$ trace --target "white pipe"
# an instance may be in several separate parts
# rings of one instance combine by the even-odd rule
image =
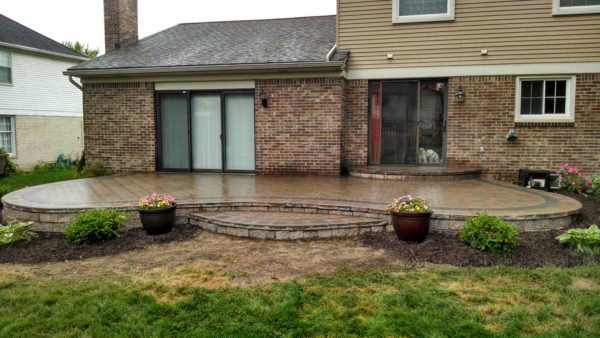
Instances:
[[[329,62],[331,62],[331,58],[336,51],[337,49],[337,44],[334,44],[334,45],[330,51],[328,53],[326,57],[326,61]]]

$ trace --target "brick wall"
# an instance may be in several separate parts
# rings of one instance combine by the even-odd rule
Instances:
[[[156,149],[155,132],[154,87],[152,83],[118,83],[116,84],[85,84],[83,91],[84,119],[84,134],[86,157],[86,162],[97,161],[117,172],[150,172],[155,170]]]
[[[342,165],[345,167],[360,166],[367,165],[368,159],[368,80],[351,80],[346,83],[345,92],[344,121],[343,132],[343,142],[342,149],[343,161]]]
[[[258,174],[305,174],[336,175],[340,174],[343,83],[342,78],[314,78],[310,79],[280,79],[256,81],[255,113],[256,137],[256,170]],[[269,96],[269,104],[267,108],[262,107],[259,96],[262,90]]]
[[[104,0],[104,17],[105,39],[105,49],[107,53],[120,48],[138,40],[138,21],[137,0]]]
[[[567,162],[580,167],[588,174],[600,174],[600,74],[577,75],[576,92],[575,123],[563,123],[545,124],[533,123],[516,125],[514,121],[515,91],[516,78],[512,76],[455,77],[449,80],[449,106],[447,132],[448,159],[451,164],[467,163],[483,167],[487,174],[495,175],[500,174],[503,179],[511,180],[515,178],[518,168],[556,169],[563,163]],[[466,101],[462,104],[457,103],[452,94],[456,92],[461,85],[466,94]],[[510,128],[515,128],[518,134],[518,141],[514,143],[509,142],[504,138]],[[479,152],[482,145],[485,151]]]

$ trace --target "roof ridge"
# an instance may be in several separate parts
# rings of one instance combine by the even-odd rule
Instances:
[[[292,17],[275,18],[253,19],[248,19],[230,20],[210,21],[192,22],[188,22],[180,23],[172,27],[174,27],[182,25],[205,24],[217,23],[244,22],[270,21],[285,20],[305,19],[310,18],[331,17],[335,17],[337,14],[331,14],[327,15],[304,16]]]

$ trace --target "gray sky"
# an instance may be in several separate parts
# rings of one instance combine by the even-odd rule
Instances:
[[[335,14],[336,6],[336,0],[303,0],[297,1],[285,0],[138,0],[139,20],[139,37],[144,37],[180,23],[191,22],[276,18]],[[0,13],[32,29],[57,41],[78,41],[89,43],[90,47],[104,49],[103,24],[103,0],[0,0]]]

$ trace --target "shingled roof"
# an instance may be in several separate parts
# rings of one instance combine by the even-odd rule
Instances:
[[[5,44],[35,49],[52,53],[59,54],[80,59],[87,59],[84,55],[74,51],[58,42],[55,41],[19,23],[1,14],[0,15],[0,45]]]
[[[335,45],[336,37],[336,16],[318,16],[295,18],[260,20],[195,23],[180,24],[140,40],[136,43],[109,53],[69,69],[69,73],[92,70],[127,69],[162,67],[209,66],[296,64],[325,63],[327,55]],[[345,59],[347,53],[338,51],[331,58],[332,64],[341,63]]]

